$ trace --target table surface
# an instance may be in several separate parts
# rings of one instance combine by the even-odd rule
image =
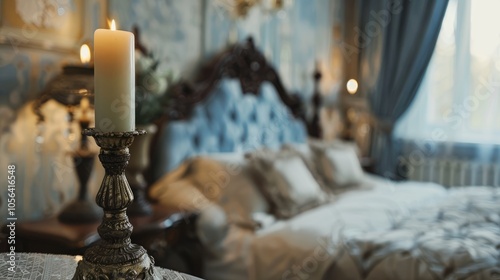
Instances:
[[[17,225],[17,232],[19,237],[30,238],[34,238],[38,240],[51,240],[70,248],[83,248],[93,243],[99,239],[97,231],[100,222],[87,224],[66,224],[59,221],[56,216],[52,218],[30,222],[19,222]],[[155,205],[153,207],[154,210],[152,215],[139,217],[129,217],[130,221],[134,228],[133,234],[136,235],[153,228],[159,229],[164,228],[176,220],[183,217],[177,217],[173,210]]]
[[[192,213],[180,212],[174,209],[169,209],[159,205],[153,205],[153,214],[148,216],[137,216],[129,218],[134,228],[131,238],[133,243],[143,246],[155,260],[156,265],[173,269],[198,276],[203,274],[201,255],[197,253],[201,250],[198,243],[190,237]],[[25,221],[16,223],[17,252],[65,255],[81,255],[100,238],[96,230],[101,222],[86,224],[66,224],[59,221],[56,217],[37,221]],[[4,236],[0,236],[0,252],[8,252],[5,236],[6,227],[2,229]]]
[[[11,265],[9,262],[10,256],[3,252],[0,256],[0,279],[11,280],[71,280],[75,271],[78,260],[82,257],[78,256],[57,255],[28,253],[16,253],[15,257],[16,259],[14,273],[8,269]],[[201,280],[198,278],[170,270],[156,267],[158,273],[166,280]]]

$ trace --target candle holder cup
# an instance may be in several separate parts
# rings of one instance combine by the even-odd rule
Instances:
[[[153,258],[149,256],[143,247],[131,243],[132,226],[126,213],[127,208],[132,202],[134,198],[124,172],[130,158],[129,147],[136,136],[144,134],[144,130],[124,132],[113,132],[105,133],[99,132],[94,129],[87,129],[81,132],[85,135],[94,137],[98,146],[101,147],[99,158],[105,170],[105,175],[96,198],[96,202],[104,211],[104,216],[101,224],[98,228],[98,232],[101,238],[100,242],[86,250],[82,260],[78,263],[73,280],[96,279],[118,279],[129,280],[142,279],[151,280],[162,279],[156,271]]]

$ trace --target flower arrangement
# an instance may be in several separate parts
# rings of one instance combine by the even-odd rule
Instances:
[[[136,48],[135,57],[136,85],[136,99],[135,103],[136,121],[136,125],[144,125],[152,123],[162,115],[163,111],[169,100],[168,96],[167,87],[172,81],[172,75],[164,74],[160,73],[158,70],[159,61],[155,59],[152,54],[146,52],[142,49]]]

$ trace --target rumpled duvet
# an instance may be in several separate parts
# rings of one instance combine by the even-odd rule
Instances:
[[[282,221],[260,231],[251,240],[248,261],[248,279],[262,280],[271,279],[301,280],[306,279],[331,279],[352,280],[361,279],[382,280],[399,279],[403,280],[424,279],[500,279],[500,189],[491,187],[466,187],[447,189],[434,184],[377,182],[372,187],[342,192],[336,201],[308,211],[286,221]]]

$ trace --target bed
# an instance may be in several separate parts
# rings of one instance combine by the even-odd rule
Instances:
[[[448,189],[436,184],[411,182],[394,182],[362,172],[354,145],[338,141],[326,143],[308,138],[307,127],[315,124],[308,123],[299,99],[287,93],[276,72],[266,61],[251,41],[232,46],[218,55],[201,70],[201,77],[194,86],[183,85],[176,89],[168,121],[162,126],[155,145],[154,172],[156,183],[150,188],[149,195],[165,206],[199,213],[196,223],[196,234],[203,246],[204,278],[221,280],[310,279],[500,279],[500,192],[497,188],[479,186]]]

